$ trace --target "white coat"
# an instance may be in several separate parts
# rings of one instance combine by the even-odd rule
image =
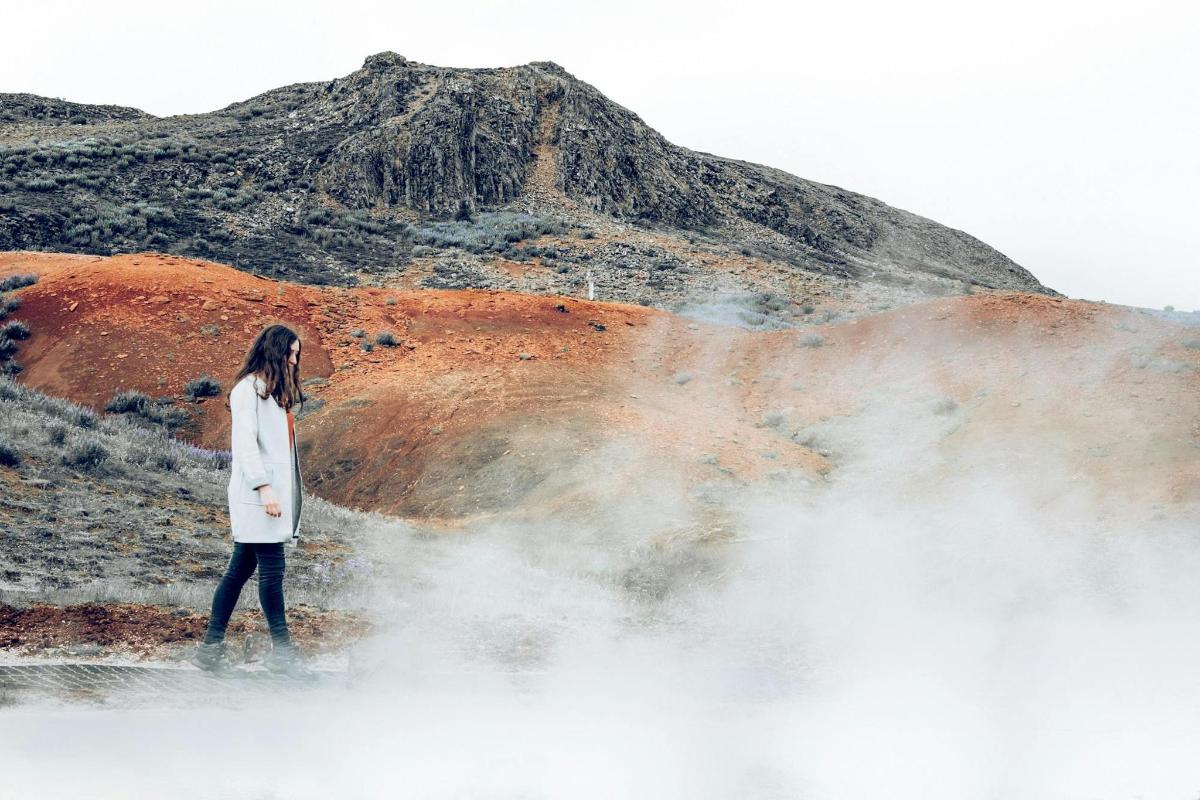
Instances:
[[[264,398],[259,394],[266,391],[265,382],[255,375],[247,375],[234,386],[230,394],[231,417],[231,474],[228,486],[229,513],[234,542],[261,543],[296,542],[303,503],[303,493],[294,438],[289,442],[286,412],[270,394]],[[278,517],[268,516],[256,488],[264,484],[271,484],[283,513]]]

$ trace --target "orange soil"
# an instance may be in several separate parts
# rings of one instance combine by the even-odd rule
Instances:
[[[561,506],[576,490],[550,480],[624,442],[625,454],[612,463],[611,486],[630,486],[649,473],[675,474],[692,483],[718,478],[707,454],[738,479],[751,481],[777,469],[819,474],[831,468],[826,458],[763,423],[764,412],[781,409],[792,428],[858,412],[882,391],[903,398],[946,396],[971,407],[972,421],[944,447],[977,454],[1013,436],[1065,447],[1068,465],[1103,487],[1148,493],[1155,503],[1197,500],[1200,418],[1195,401],[1200,351],[1182,346],[1200,333],[1114,307],[1024,294],[993,294],[941,299],[855,321],[811,329],[826,338],[822,347],[800,346],[809,330],[759,333],[715,327],[638,306],[488,291],[408,291],[315,287],[257,278],[224,265],[157,254],[100,257],[20,252],[0,254],[0,274],[36,272],[40,282],[19,292],[24,303],[14,317],[27,321],[33,332],[18,354],[26,384],[100,408],[120,388],[179,396],[186,382],[205,372],[227,384],[257,330],[275,320],[295,327],[303,341],[302,374],[330,381],[309,391],[326,405],[299,423],[307,487],[336,503],[404,514],[453,518],[514,506],[524,493],[549,507]],[[209,448],[228,448],[228,416],[219,397],[203,402],[194,441]],[[393,331],[402,345],[363,353],[350,332]],[[522,487],[481,499],[478,475]],[[1107,448],[1103,457],[1079,455],[1088,448]]]
[[[38,604],[22,608],[0,605],[0,649],[18,655],[38,655],[67,647],[81,653],[80,646],[94,646],[97,656],[103,652],[99,648],[119,647],[122,653],[143,657],[161,657],[176,649],[193,645],[202,639],[208,620],[207,614],[135,603],[88,604],[61,607]],[[344,612],[320,611],[302,605],[288,609],[288,620],[290,633],[307,651],[318,652],[337,650],[364,636],[369,630],[368,623]],[[248,611],[235,613],[228,628],[228,640],[236,649],[248,634],[267,631],[260,612]]]

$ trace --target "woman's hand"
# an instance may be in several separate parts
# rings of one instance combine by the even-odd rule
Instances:
[[[269,516],[276,517],[281,516],[281,510],[279,502],[274,492],[273,487],[269,484],[265,484],[257,489],[260,499],[263,503],[264,509]]]

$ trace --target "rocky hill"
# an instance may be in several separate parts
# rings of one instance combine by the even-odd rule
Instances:
[[[212,113],[159,118],[126,107],[85,105],[27,95],[0,95],[0,248],[106,254],[151,250],[219,260],[249,272],[311,283],[392,285],[403,288],[490,288],[583,295],[668,307],[740,291],[796,307],[832,289],[870,301],[863,286],[882,286],[892,297],[960,293],[976,286],[1050,293],[1027,270],[966,234],[858,194],[765,167],[674,146],[629,111],[551,62],[496,69],[453,69],[420,64],[383,52],[343,79],[281,87]]]

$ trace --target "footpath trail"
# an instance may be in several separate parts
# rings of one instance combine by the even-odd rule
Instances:
[[[345,687],[351,674],[345,671],[321,670],[317,682],[307,682],[274,675],[263,670],[239,670],[230,675],[216,676],[191,667],[162,664],[125,665],[78,662],[30,662],[0,665],[0,705],[16,705],[39,699],[49,699],[66,702],[127,704],[132,701],[168,700],[190,702],[222,696],[265,695],[309,690],[316,687]]]

